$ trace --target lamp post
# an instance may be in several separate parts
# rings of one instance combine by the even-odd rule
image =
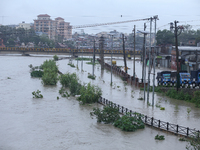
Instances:
[[[152,106],[154,106],[154,94],[155,80],[155,60],[156,54],[155,56],[156,52],[156,20],[160,20],[158,18],[158,15],[154,16],[153,18],[155,21],[155,35],[154,36],[155,40],[154,45],[153,58],[153,70],[154,68],[153,73],[153,87],[152,100]]]
[[[144,68],[143,72],[143,76],[144,90],[144,101],[145,99],[145,95],[146,89],[145,91],[146,87],[146,35],[150,33],[145,31],[146,27],[146,24],[144,24],[144,31],[137,30],[138,32],[144,34],[144,39],[143,43],[144,41],[143,46],[143,57],[144,55],[143,60],[144,65],[143,70]]]
[[[179,23],[179,22],[175,20],[174,22],[175,26],[173,26],[173,24],[171,21],[170,25],[170,29],[172,32],[174,27],[174,29],[175,42],[176,52],[176,56],[177,70],[177,84],[176,85],[177,91],[178,93],[178,89],[180,88],[180,79],[179,70],[180,72],[179,65],[179,59],[178,44],[178,37],[181,33],[184,28],[182,26],[178,26],[177,28],[177,23]],[[179,29],[179,34],[178,32]]]

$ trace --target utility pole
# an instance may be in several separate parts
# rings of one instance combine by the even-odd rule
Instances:
[[[151,16],[150,21],[150,39],[149,52],[149,61],[148,74],[148,83],[147,96],[147,105],[149,102],[149,95],[150,81],[150,76],[151,68],[150,70],[151,60],[151,38],[152,26],[152,22],[153,18]]]
[[[124,59],[125,71],[127,74],[127,66],[126,62],[125,49],[125,43],[124,38],[125,40],[124,35],[125,34],[122,34],[123,46],[123,53]]]
[[[112,63],[113,51],[113,35],[111,35],[112,37],[112,43],[111,52],[112,50],[111,55],[111,87],[112,85]]]
[[[178,44],[178,37],[181,33],[183,29],[183,27],[182,26],[178,26],[177,28],[177,23],[179,23],[179,22],[175,20],[174,22],[175,26],[175,27],[173,25],[173,23],[170,23],[170,28],[171,32],[173,29],[174,27],[175,28],[174,33],[175,37],[175,42],[176,52],[176,56],[177,70],[177,83],[176,88],[177,86],[177,93],[179,88],[180,88],[180,80],[179,69],[180,71],[179,66],[179,59]],[[179,29],[181,29],[179,33],[178,32]]]
[[[155,40],[154,45],[153,58],[153,87],[152,100],[152,106],[154,106],[154,94],[155,80],[155,64],[156,50],[156,20],[158,20],[158,16],[154,16],[155,24],[155,36],[154,34],[155,39],[154,42]]]
[[[81,71],[83,71],[83,49],[81,50],[82,52],[82,58],[81,67]]]
[[[178,38],[177,31],[178,33],[177,25],[178,21],[174,21],[175,25],[175,42],[176,46],[175,44],[176,50],[176,54],[177,68],[177,93],[178,91],[178,90],[180,86],[180,82],[179,69],[179,58],[178,45]]]
[[[196,65],[195,69],[198,70],[198,54],[196,49]]]
[[[136,26],[134,24],[134,68],[133,75],[135,81],[135,37],[136,39],[135,34]]]
[[[96,42],[94,38],[94,42],[93,40],[94,44],[93,51],[93,74],[92,74],[94,77],[94,70],[95,58],[95,42]]]
[[[145,54],[146,56],[145,49],[145,39],[146,41],[145,37],[146,39],[146,35],[144,32],[143,44],[143,54],[141,55],[143,55],[142,59],[143,57],[142,71],[142,84],[144,80],[144,70],[145,62],[144,64],[145,58]],[[145,32],[146,27],[146,23],[144,23],[144,30]],[[144,91],[145,91],[145,90],[144,89]]]
[[[100,52],[101,66],[101,70],[105,69],[104,68],[104,46],[103,48],[104,44],[104,38],[105,37],[101,36],[99,42],[100,40],[99,44]]]
[[[142,81],[144,84],[144,101],[146,98],[145,94],[146,96],[145,92],[146,94],[146,33],[144,33],[143,49],[143,68],[142,72],[143,70],[142,74],[143,76]],[[144,32],[146,28],[146,23],[144,23]],[[144,83],[143,81],[144,79]]]

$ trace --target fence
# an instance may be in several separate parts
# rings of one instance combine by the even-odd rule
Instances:
[[[117,74],[119,76],[125,81],[128,81],[126,82],[132,84],[130,85],[135,84],[137,86],[139,84],[139,80],[136,76],[135,80],[134,77],[130,75],[124,71],[122,70],[117,66],[112,65],[112,69],[113,73]],[[111,65],[107,63],[104,63],[104,67],[109,70],[111,70]],[[96,59],[100,62],[102,61],[100,59]]]
[[[174,124],[168,123],[170,122],[166,122],[153,118],[154,117],[149,117],[146,115],[139,113],[135,112],[117,104],[110,101],[104,98],[100,97],[97,102],[106,106],[110,106],[118,109],[119,113],[124,114],[122,115],[130,114],[130,116],[134,116],[138,118],[140,117],[146,125],[150,126],[166,131],[173,133],[177,135],[180,135],[188,137],[195,137],[199,138],[199,135],[200,131],[198,130],[188,128],[190,127],[185,127]]]

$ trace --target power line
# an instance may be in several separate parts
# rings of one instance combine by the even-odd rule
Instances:
[[[146,18],[144,19],[131,20],[125,21],[116,22],[104,23],[92,24],[88,25],[84,25],[72,26],[72,29],[82,28],[95,27],[99,26],[108,25],[118,24],[132,22],[140,21],[149,20],[149,18]]]

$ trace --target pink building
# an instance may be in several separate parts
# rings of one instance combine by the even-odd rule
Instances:
[[[66,39],[72,38],[72,29],[68,22],[65,22],[63,18],[59,17],[54,20],[52,20],[48,14],[42,14],[38,15],[36,20],[34,20],[34,30],[37,32],[41,32],[48,35],[49,39],[55,40],[56,38],[60,37],[64,40],[68,40]]]

